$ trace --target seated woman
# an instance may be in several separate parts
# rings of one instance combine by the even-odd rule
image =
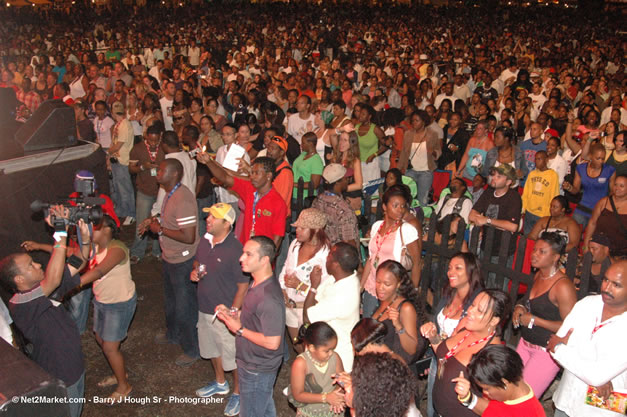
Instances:
[[[519,355],[512,349],[503,345],[489,345],[473,356],[468,366],[468,377],[459,377],[452,379],[456,384],[455,389],[460,403],[478,415],[486,417],[508,416],[546,417],[543,407],[535,396],[533,390],[523,379],[523,364]],[[476,395],[471,392],[471,384],[480,387],[484,395]]]
[[[534,392],[539,399],[551,383],[560,369],[548,352],[544,349],[551,335],[557,331],[577,300],[576,291],[573,282],[559,270],[559,264],[560,258],[564,251],[565,243],[559,234],[552,232],[545,232],[535,244],[531,257],[531,266],[538,269],[535,275],[533,283],[519,304],[515,307],[512,320],[514,327],[521,327],[521,337],[516,351],[520,354],[524,364],[524,377]]]
[[[539,219],[536,223],[527,237],[532,240],[537,240],[543,232],[554,232],[559,234],[564,237],[566,244],[566,252],[579,245],[581,237],[581,227],[568,215],[571,211],[568,201],[564,196],[559,195],[553,198],[550,207],[550,215]]]
[[[474,417],[473,413],[458,402],[454,387],[451,381],[462,373],[467,373],[466,368],[473,355],[488,345],[501,343],[501,333],[510,311],[510,301],[509,296],[500,290],[488,289],[478,294],[469,308],[465,321],[464,329],[445,340],[440,337],[435,327],[431,328],[425,335],[429,340],[438,360],[438,368],[434,386],[432,391],[433,403],[436,412],[442,417]]]
[[[384,324],[388,330],[383,342],[394,352],[400,356],[409,364],[422,355],[426,347],[426,340],[418,333],[419,323],[425,315],[418,297],[418,291],[413,285],[405,268],[399,263],[393,260],[387,260],[377,268],[376,281],[376,293],[380,304],[372,317]]]
[[[286,307],[286,324],[290,336],[296,345],[298,330],[303,323],[303,305],[310,287],[310,274],[315,266],[320,266],[326,273],[326,259],[329,252],[329,241],[324,229],[326,225],[326,215],[316,208],[303,209],[296,222],[292,224],[296,229],[296,237],[289,246],[287,258],[279,276],[279,282],[283,291]],[[297,346],[296,350],[302,353],[302,346]]]

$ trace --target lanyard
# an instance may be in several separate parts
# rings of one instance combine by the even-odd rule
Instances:
[[[444,361],[448,360],[456,354],[460,346],[466,339],[470,334],[471,333],[467,333],[451,350],[449,350],[445,356]],[[495,335],[495,331],[492,331],[489,335],[470,344],[460,350],[463,350],[484,342],[490,339]]]
[[[613,322],[613,319],[606,320],[605,322],[599,324],[599,318],[597,318],[595,324],[596,322],[595,326],[592,331],[591,337],[594,336],[595,333],[605,326]]]
[[[177,183],[169,193],[165,199],[163,203],[161,213],[164,214],[167,203],[175,191],[180,187],[181,183],[179,183],[181,182]]]
[[[252,225],[251,229],[250,234],[251,237],[255,236],[256,213],[256,211],[257,204],[260,200],[262,198],[271,190],[268,190],[265,194],[261,195],[256,190],[254,193],[254,198],[252,214]]]

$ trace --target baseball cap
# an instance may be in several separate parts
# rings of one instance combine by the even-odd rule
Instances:
[[[332,184],[338,181],[344,177],[346,173],[346,168],[340,164],[336,163],[332,163],[327,165],[324,169],[322,175],[325,180],[330,184]]]
[[[232,225],[233,225],[236,219],[236,215],[235,211],[230,204],[224,203],[217,203],[212,206],[203,208],[203,212],[211,214],[215,218],[219,219],[223,219],[227,221]]]
[[[112,104],[112,113],[115,114],[125,114],[125,111],[124,106],[121,102],[117,101]]]
[[[271,141],[278,145],[282,150],[286,152],[288,148],[288,144],[285,138],[284,138],[280,136],[275,136],[271,138]]]
[[[515,170],[511,165],[507,164],[502,164],[497,167],[493,167],[490,171],[490,173],[496,172],[500,174],[505,176],[512,181],[516,181],[517,180],[517,176]]]

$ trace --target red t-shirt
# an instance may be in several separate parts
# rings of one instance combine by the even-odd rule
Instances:
[[[481,417],[547,417],[542,406],[531,390],[530,390],[529,394],[516,400],[504,402],[494,401],[490,401],[487,408],[486,408]]]
[[[255,207],[254,235],[262,235],[273,239],[275,235],[280,236],[284,236],[285,232],[285,225],[287,213],[287,208],[285,202],[273,186],[265,195],[260,198]],[[234,183],[231,189],[238,194],[245,204],[244,219],[242,231],[238,238],[242,244],[249,240],[253,226],[253,209],[256,190],[250,182],[250,181],[234,178]]]

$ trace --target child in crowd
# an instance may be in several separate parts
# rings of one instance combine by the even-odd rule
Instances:
[[[316,322],[306,327],[302,325],[298,334],[304,342],[305,350],[295,359],[291,369],[289,401],[297,408],[297,416],[316,417],[337,417],[342,415],[345,406],[344,395],[339,387],[334,387],[333,375],[343,372],[342,362],[338,354],[333,351],[337,345],[337,334],[326,322]]]

